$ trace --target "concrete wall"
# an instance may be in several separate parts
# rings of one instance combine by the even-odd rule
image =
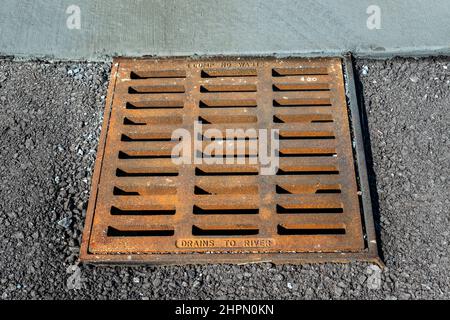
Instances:
[[[287,55],[334,55],[349,51],[358,55],[381,56],[395,55],[450,54],[450,0],[307,0],[303,1],[283,0],[125,0],[1,0],[0,11],[0,55],[11,55],[21,57],[41,57],[59,59],[84,59],[99,60],[116,55],[136,56],[149,55],[208,55],[227,54],[266,55],[270,54]],[[69,29],[66,25],[67,15],[66,10],[69,5],[78,5],[81,10],[81,29]],[[368,5],[378,5],[381,10],[381,29],[368,30],[366,23],[369,16],[366,12]]]

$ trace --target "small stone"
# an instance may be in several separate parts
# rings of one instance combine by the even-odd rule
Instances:
[[[12,239],[13,238],[20,240],[25,238],[24,233],[20,231],[17,232],[12,235]]]
[[[11,219],[15,219],[17,218],[17,214],[14,212],[7,212],[7,216]]]
[[[358,278],[359,285],[360,283],[361,285],[364,284],[365,280],[366,282],[367,277],[364,275],[360,275]]]
[[[282,277],[284,276],[280,274],[276,274],[274,277],[274,280],[278,281],[282,281],[284,277]]]
[[[340,297],[342,295],[343,291],[344,290],[340,287],[338,286],[336,287],[335,288],[335,295],[336,297]]]
[[[70,218],[67,217],[63,218],[57,222],[58,225],[66,229],[70,227],[72,221],[71,218]]]
[[[29,149],[33,147],[33,140],[29,139],[28,138],[25,142],[25,146],[28,150]]]
[[[159,287],[161,284],[161,280],[157,278],[156,279],[152,281],[153,286],[155,287]]]
[[[411,296],[410,294],[406,293],[400,293],[399,298],[399,299],[404,300],[409,300]]]
[[[312,288],[308,288],[305,293],[305,298],[307,299],[311,299],[313,297],[314,293],[313,289]]]
[[[367,75],[368,74],[368,70],[369,70],[368,66],[364,65],[362,68],[361,74],[362,72],[363,75]]]
[[[77,204],[77,209],[81,211],[82,210],[83,210],[84,203],[81,201],[80,200]]]

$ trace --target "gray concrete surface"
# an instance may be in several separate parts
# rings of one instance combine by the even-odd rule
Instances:
[[[432,58],[419,60],[399,59],[382,61],[362,60],[357,61],[371,137],[366,141],[372,154],[369,160],[371,183],[375,193],[374,202],[376,225],[380,235],[381,247],[387,268],[382,271],[365,263],[308,265],[301,266],[261,264],[154,267],[93,267],[76,265],[99,133],[110,66],[106,63],[87,64],[0,61],[0,299],[168,299],[181,298],[198,299],[235,298],[312,299],[450,299],[450,201],[449,186],[450,141],[449,136],[450,114],[450,58]]]
[[[187,0],[132,0],[128,1],[114,0],[3,0],[0,9],[0,55],[10,55],[28,58],[44,57],[50,59],[85,59],[98,60],[117,55],[135,56],[150,55],[214,55],[221,54],[272,55],[335,55],[350,51],[357,55],[378,56],[436,54],[450,54],[450,5],[448,0],[360,0],[305,0],[301,1],[281,0],[266,1],[262,0]],[[381,10],[381,29],[367,29],[367,7],[376,4]],[[66,23],[71,14],[65,14],[70,4],[80,7],[81,29],[68,29]]]

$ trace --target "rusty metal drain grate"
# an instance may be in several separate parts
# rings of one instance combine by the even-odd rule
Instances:
[[[91,262],[190,263],[272,261],[277,262],[336,261],[367,257],[368,246],[357,183],[343,78],[342,63],[340,59],[139,59],[120,59],[114,62],[82,246],[81,260]],[[269,173],[262,173],[262,135],[260,129],[268,129],[269,145],[278,145],[278,165]],[[182,143],[192,148],[192,152],[184,150],[175,157],[171,155]],[[184,132],[190,135],[179,138],[174,132]]]

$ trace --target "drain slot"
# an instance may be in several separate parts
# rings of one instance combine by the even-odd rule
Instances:
[[[198,121],[203,124],[219,124],[246,123],[255,123],[257,122],[257,118],[256,116],[248,115],[249,116],[243,115],[232,115],[226,116],[214,115],[210,116],[206,115],[204,116],[199,116]]]
[[[256,100],[225,100],[221,99],[223,100],[201,100],[199,104],[200,109],[201,108],[231,108],[248,107],[253,108],[257,107]]]
[[[330,123],[334,121],[331,115],[323,114],[313,114],[309,115],[301,114],[275,114],[273,117],[273,122],[276,123],[309,123],[307,122],[314,123]]]
[[[160,237],[174,236],[174,230],[120,230],[112,227],[108,227],[107,234],[108,237]]]
[[[137,141],[135,142],[150,141],[179,141],[179,139],[177,140],[173,140],[170,136],[168,137],[160,137],[163,135],[159,135],[159,137],[130,137],[129,135],[123,134],[121,136],[121,141],[128,142]]]
[[[308,91],[312,92],[323,91],[330,91],[329,84],[325,83],[303,84],[284,83],[280,83],[278,84],[274,84],[273,87],[273,91],[275,92],[290,91]]]
[[[118,196],[132,196],[155,195],[173,195],[177,193],[176,187],[153,186],[149,187],[145,186],[133,186],[119,187],[115,186],[113,190],[113,195]]]
[[[230,77],[253,77],[257,75],[257,73],[256,69],[252,69],[238,68],[234,69],[232,68],[226,68],[221,69],[203,69],[201,72],[201,77],[204,78]]]
[[[343,208],[306,208],[302,207],[292,208],[287,208],[281,205],[277,204],[276,207],[276,212],[280,214],[330,214],[343,213]]]
[[[168,150],[165,154],[163,151],[158,152],[160,153],[155,152],[154,154],[147,154],[135,153],[132,151],[127,152],[121,151],[119,151],[118,156],[119,159],[168,159],[173,158]]]
[[[239,215],[243,214],[244,215],[253,214],[257,214],[259,213],[259,209],[252,209],[254,208],[248,209],[243,208],[239,209],[203,209],[195,205],[194,204],[193,210],[193,214],[198,215],[215,215],[219,214],[230,215]]]
[[[323,170],[325,171],[318,170],[312,171],[314,170],[306,170],[302,171],[298,170],[287,171],[282,169],[279,169],[276,174],[279,175],[335,175],[339,174],[339,171],[335,170]]]
[[[247,227],[249,228],[233,229],[229,229],[218,227],[202,228],[195,225],[192,228],[192,235],[197,236],[239,236],[252,235],[256,235],[260,232],[257,228]]]
[[[127,210],[122,210],[114,206],[113,206],[110,211],[111,215],[151,215],[149,216],[156,215],[175,215],[176,212],[175,209],[165,210],[157,209],[153,209]]]
[[[200,87],[200,92],[256,92],[257,90],[256,85],[251,84],[241,85],[217,85],[205,84]]]
[[[128,92],[130,94],[154,94],[173,93],[184,93],[185,91],[184,86],[179,86],[173,85],[175,86],[130,86]]]
[[[164,70],[158,71],[160,70],[156,71],[131,71],[130,75],[130,79],[143,79],[162,78],[185,78],[187,73],[183,70]]]
[[[287,152],[279,151],[279,157],[335,157],[338,155],[334,152],[330,152],[327,150],[323,152],[312,151],[308,150],[304,150],[302,153],[294,152]]]
[[[156,109],[182,109],[184,105],[182,101],[175,101],[177,100],[172,101],[168,100],[170,101],[158,101],[136,102],[127,102],[126,105],[126,109],[135,110]]]
[[[182,117],[180,116],[168,116],[164,117],[148,117],[144,118],[126,117],[124,118],[123,123],[124,125],[137,126],[142,126],[152,124],[181,124],[182,122]]]
[[[253,169],[253,170],[249,169],[245,170],[233,170],[235,171],[229,170],[225,170],[221,171],[217,170],[205,171],[199,168],[195,168],[195,175],[198,176],[239,176],[254,175],[258,175],[258,173],[257,169]]]
[[[246,185],[224,186],[211,185],[205,186],[198,186],[196,185],[194,189],[194,195],[203,195],[226,194],[258,194],[258,185]]]
[[[323,67],[311,67],[309,68],[274,68],[272,71],[272,76],[275,77],[289,76],[304,75],[327,75],[328,73],[328,69]]]
[[[318,194],[341,193],[341,185],[319,185],[321,186],[313,185],[276,185],[276,194],[309,194],[314,193]]]
[[[116,176],[119,177],[141,177],[162,176],[178,176],[178,172],[172,171],[167,170],[166,172],[157,171],[153,172],[148,172],[136,171],[128,172],[118,168],[116,171]]]
[[[284,106],[292,108],[297,107],[331,107],[332,105],[330,99],[314,99],[294,98],[286,98],[282,99],[274,99],[273,102],[273,106],[276,107],[284,107]]]
[[[278,225],[277,229],[279,235],[311,235],[345,235],[347,231],[343,228],[339,228],[321,229],[317,228],[313,229],[304,229],[288,228],[281,225]]]

